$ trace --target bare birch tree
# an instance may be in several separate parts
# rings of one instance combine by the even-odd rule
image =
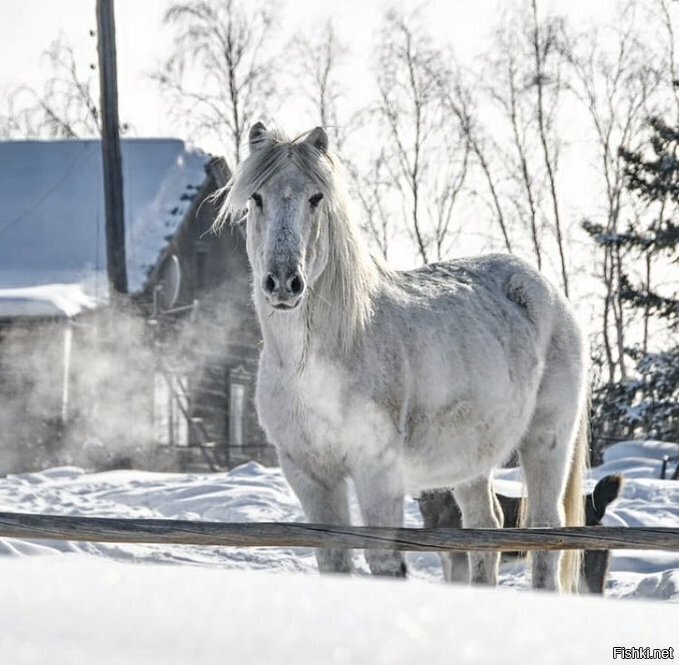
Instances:
[[[393,193],[393,188],[386,165],[384,153],[381,149],[376,155],[370,157],[366,166],[361,169],[351,162],[346,163],[350,175],[353,187],[353,192],[360,206],[362,213],[361,226],[368,235],[374,245],[385,260],[389,260],[389,250],[394,233],[392,214],[389,209],[389,199]]]
[[[477,75],[476,87],[493,103],[495,110],[490,125],[496,148],[494,152],[505,182],[501,195],[520,222],[529,232],[532,251],[538,269],[543,269],[545,262],[553,263],[552,253],[556,253],[556,264],[564,292],[568,296],[570,279],[566,251],[567,240],[564,227],[557,176],[561,144],[557,111],[563,96],[563,87],[561,73],[562,57],[558,50],[556,37],[561,29],[561,20],[552,14],[541,20],[537,12],[537,3],[533,0],[515,6],[503,19],[496,30],[493,47],[484,58],[485,66]],[[555,243],[556,252],[551,251]]]
[[[664,58],[665,83],[671,92],[674,108],[674,117],[679,124],[679,65],[676,52],[677,44],[676,29],[674,17],[676,16],[678,10],[677,3],[670,0],[655,0],[654,9],[662,31],[664,32],[665,40],[665,44],[664,49],[666,54]]]
[[[609,382],[614,382],[618,375],[623,379],[627,376],[625,355],[627,326],[620,291],[623,272],[623,251],[616,239],[624,219],[625,199],[624,162],[618,150],[622,145],[634,150],[641,141],[650,104],[659,82],[657,69],[653,65],[653,56],[638,34],[638,17],[635,3],[630,2],[623,9],[616,27],[605,31],[600,28],[571,38],[564,32],[561,37],[562,51],[568,60],[570,79],[569,88],[580,102],[590,120],[597,154],[598,173],[603,185],[605,204],[605,222],[599,227],[610,241],[602,245],[603,251],[601,277],[605,291],[602,313],[602,336]],[[590,225],[590,231],[598,231],[597,227]]]
[[[531,0],[533,25],[532,36],[534,75],[533,84],[536,96],[535,112],[537,121],[538,133],[548,180],[549,189],[552,205],[554,227],[560,262],[562,280],[565,296],[569,297],[569,282],[566,255],[564,230],[561,215],[556,177],[558,165],[558,135],[554,129],[553,117],[561,96],[560,57],[557,48],[557,27],[552,19],[541,25],[538,14],[537,0]],[[546,94],[551,94],[551,108],[548,108],[549,102],[546,98]]]
[[[493,102],[508,125],[508,138],[504,151],[503,160],[506,165],[506,178],[513,183],[512,191],[508,195],[519,219],[529,229],[533,252],[538,269],[542,268],[544,250],[541,223],[541,203],[542,195],[539,176],[541,171],[535,164],[535,144],[532,99],[528,101],[526,93],[526,67],[517,48],[518,37],[515,29],[503,26],[495,34],[495,49],[488,55],[486,68],[494,76],[483,76],[477,85]]]
[[[31,115],[26,113],[26,109],[23,103],[23,94],[24,90],[18,89],[11,89],[1,95],[3,101],[4,107],[0,112],[0,139],[6,140],[11,139],[19,139],[39,136]]]
[[[276,89],[272,61],[268,55],[274,11],[272,3],[247,3],[236,0],[191,0],[187,2],[173,4],[165,14],[165,23],[174,29],[174,49],[160,70],[153,76],[172,104],[170,110],[176,117],[184,119],[192,138],[208,136],[221,141],[225,145],[227,158],[237,164],[241,159],[244,139],[250,126],[269,110]]]
[[[497,152],[497,147],[492,142],[478,120],[479,115],[477,106],[469,86],[464,83],[459,70],[433,72],[438,86],[438,91],[444,106],[450,117],[455,118],[473,159],[481,172],[481,179],[487,187],[489,199],[487,203],[500,229],[506,250],[513,253],[505,205],[502,199],[499,180],[492,163],[491,153]]]
[[[51,71],[41,91],[27,86],[17,87],[7,95],[5,113],[0,118],[0,131],[7,137],[26,137],[70,138],[94,136],[100,136],[100,122],[98,106],[98,88],[97,77],[92,74],[96,67],[92,62],[87,69],[78,63],[73,47],[62,33],[41,56]]]
[[[339,70],[347,53],[347,48],[338,36],[337,31],[332,20],[328,20],[322,29],[315,31],[313,36],[302,37],[293,39],[289,47],[295,56],[293,71],[295,78],[296,94],[301,89],[309,104],[315,123],[324,127],[331,137],[333,149],[341,151],[346,133],[346,125],[340,122],[338,105],[344,89],[339,76]]]
[[[393,189],[385,165],[385,155],[381,145],[360,164],[343,151],[349,125],[364,126],[365,115],[360,109],[350,117],[340,118],[339,103],[344,94],[344,87],[341,82],[339,71],[348,55],[348,49],[339,37],[333,22],[329,20],[311,36],[295,37],[290,43],[290,50],[295,56],[292,72],[294,77],[295,92],[299,94],[300,88],[308,104],[314,122],[326,128],[331,140],[333,151],[339,153],[350,180],[351,189],[360,210],[362,227],[381,256],[388,260],[390,245],[393,233],[392,218],[388,206],[388,201]]]
[[[374,116],[378,123],[383,144],[385,168],[402,202],[403,221],[414,242],[420,260],[426,264],[432,257],[441,258],[447,252],[446,242],[452,230],[451,220],[466,174],[469,146],[457,123],[452,123],[441,98],[435,71],[441,69],[441,52],[432,47],[428,37],[421,29],[416,19],[391,10],[386,16],[377,53],[377,102],[374,108]]]

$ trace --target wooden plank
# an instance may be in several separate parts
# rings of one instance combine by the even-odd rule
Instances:
[[[222,523],[195,521],[154,519],[124,519],[8,513],[0,513],[0,537],[129,543],[179,544],[250,547],[318,547],[374,549],[385,548],[412,551],[498,550],[502,551],[574,549],[657,549],[679,551],[679,529],[672,528],[586,527],[520,529],[428,529],[338,526],[296,523]]]

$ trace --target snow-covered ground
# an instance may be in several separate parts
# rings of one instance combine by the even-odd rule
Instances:
[[[366,579],[323,578],[296,574],[271,575],[260,571],[221,570],[215,567],[131,565],[78,555],[74,556],[13,558],[3,565],[0,600],[0,662],[4,665],[387,665],[533,665],[588,665],[612,663],[613,647],[674,648],[674,659],[679,653],[676,606],[648,601],[623,602],[594,598],[438,585],[419,580],[406,582]]]
[[[13,475],[0,479],[0,511],[31,512],[105,517],[170,518],[215,521],[304,521],[301,507],[278,469],[249,463],[223,474],[166,474],[124,470],[101,473],[86,473],[77,468],[56,468],[37,473]],[[80,553],[125,562],[185,563],[223,568],[256,569],[270,571],[315,573],[316,567],[312,551],[304,549],[239,548],[144,545],[129,545],[0,539],[0,559],[58,553]],[[606,473],[623,473],[626,480],[621,498],[609,508],[605,520],[606,525],[655,526],[679,527],[679,481],[658,480],[662,454],[677,454],[678,445],[658,442],[624,442],[609,448],[603,465],[592,470],[591,486]],[[620,551],[614,552],[607,592],[611,596],[653,598],[679,600],[679,552]],[[408,553],[411,577],[434,581],[441,580],[438,556],[430,553]],[[522,488],[514,470],[498,472],[496,484],[502,493],[518,495]],[[522,565],[508,564],[503,567],[501,583],[509,587],[526,586]],[[421,520],[417,504],[409,499],[406,508],[406,526],[420,526]],[[358,571],[368,572],[362,554],[357,552],[354,557]],[[355,520],[359,522],[358,509],[353,505]]]
[[[409,555],[411,578],[408,582],[352,578],[319,578],[315,573],[314,557],[309,550],[101,544],[1,539],[0,544],[0,664],[5,665],[69,665],[225,663],[514,663],[545,662],[562,665],[612,661],[613,646],[671,648],[679,655],[679,636],[676,604],[517,592],[513,587],[526,586],[521,565],[504,565],[501,590],[442,585],[437,556],[429,554]],[[88,474],[77,468],[61,468],[0,478],[0,511],[127,517],[152,517],[232,521],[302,521],[302,510],[279,471],[250,463],[222,475],[168,474],[128,471]],[[621,472],[628,478],[622,496],[608,511],[606,524],[679,526],[679,482],[657,480],[662,454],[677,454],[675,444],[624,442],[609,449],[604,465],[593,470],[591,484],[606,473]],[[679,600],[679,553],[615,552],[608,590],[608,596]],[[502,492],[518,494],[521,486],[514,471],[499,472],[497,485]],[[421,524],[415,501],[407,501],[407,525]],[[354,554],[359,571],[367,571],[361,554]]]

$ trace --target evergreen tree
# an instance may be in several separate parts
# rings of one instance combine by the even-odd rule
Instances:
[[[600,246],[613,244],[622,249],[620,255],[626,258],[620,273],[617,296],[643,330],[642,340],[624,351],[635,363],[635,376],[596,388],[593,399],[594,440],[634,435],[679,440],[679,300],[677,291],[679,258],[679,127],[671,127],[659,118],[649,120],[651,134],[648,147],[635,151],[620,147],[620,155],[624,162],[626,187],[643,206],[643,212],[621,232],[608,234],[602,226],[586,222],[582,225]],[[651,332],[658,339],[665,339],[664,348],[653,347],[650,343]],[[630,271],[639,266],[643,277],[632,278]],[[657,274],[659,264],[662,272]]]

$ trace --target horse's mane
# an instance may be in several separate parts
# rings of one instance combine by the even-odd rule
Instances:
[[[323,195],[323,204],[319,211],[326,219],[329,236],[329,256],[327,266],[309,295],[309,326],[314,330],[325,329],[336,337],[334,341],[344,353],[348,353],[370,317],[379,274],[388,270],[372,257],[359,237],[351,216],[341,168],[336,157],[321,151],[306,139],[306,134],[289,140],[279,132],[269,131],[259,145],[236,169],[230,181],[217,195],[225,197],[212,229],[216,231],[228,222],[236,224],[242,220],[248,201],[255,192],[280,171],[293,165],[312,180]]]

